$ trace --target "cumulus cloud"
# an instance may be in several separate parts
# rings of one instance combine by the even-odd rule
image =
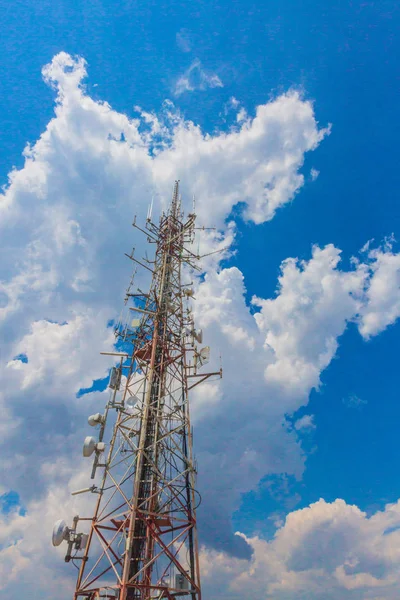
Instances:
[[[371,260],[371,277],[370,284],[366,292],[366,300],[361,314],[360,327],[360,331],[364,338],[368,339],[384,330],[387,326],[392,324],[397,320],[400,315],[400,253],[393,253],[393,240],[389,238],[383,246],[376,249],[369,249],[368,256]]]
[[[313,168],[312,168],[310,172],[311,180],[314,181],[318,178],[319,174],[319,171],[317,169]]]
[[[203,69],[200,59],[195,59],[188,68],[179,78],[176,83],[174,92],[175,96],[179,96],[185,92],[204,91],[209,88],[223,87],[223,83],[217,74],[210,73]],[[182,39],[180,38],[181,46],[182,44]]]
[[[299,431],[305,431],[315,429],[316,427],[314,420],[314,415],[305,415],[299,419],[295,421],[294,426],[295,429]]]
[[[331,361],[336,351],[339,337],[343,332],[348,321],[355,317],[361,308],[360,300],[365,284],[366,269],[364,264],[359,264],[357,269],[345,273],[337,268],[340,260],[340,251],[331,244],[324,248],[314,247],[311,261],[299,261],[295,259],[288,259],[283,263],[279,283],[279,293],[275,299],[265,299],[253,298],[253,303],[262,309],[255,316],[258,326],[265,334],[265,347],[273,352],[274,360],[266,367],[265,376],[270,383],[275,383],[285,390],[288,395],[307,395],[312,388],[318,388],[320,374]]]
[[[374,599],[391,600],[396,598],[400,580],[398,569],[400,533],[400,503],[387,505],[383,511],[377,512],[369,517],[356,506],[347,505],[341,498],[329,504],[322,499],[308,507],[290,513],[270,541],[257,537],[245,538],[254,551],[250,562],[231,557],[223,553],[214,551],[204,551],[202,556],[203,574],[206,590],[218,591],[218,598],[225,600],[269,598],[288,600],[303,598],[309,600],[361,600]]]
[[[383,510],[369,516],[357,507],[339,499],[329,503],[322,499],[305,508],[289,513],[283,523],[278,524],[276,534],[269,541],[258,536],[247,537],[239,533],[235,535],[250,545],[253,551],[250,561],[231,556],[224,552],[203,547],[201,554],[203,593],[208,597],[217,597],[224,600],[271,598],[278,600],[340,600],[395,600],[400,580],[397,566],[400,558],[400,503],[387,505]],[[9,544],[3,556],[1,584],[3,590],[13,589],[15,593],[21,593],[26,585],[32,586],[31,556],[35,554],[41,562],[41,569],[36,571],[35,585],[32,598],[39,598],[36,589],[47,590],[49,598],[58,597],[62,600],[70,598],[69,568],[62,562],[62,548],[49,552],[43,543],[44,534],[51,530],[53,521],[60,516],[60,505],[73,514],[89,508],[90,498],[70,498],[64,490],[52,486],[49,490],[43,502],[33,503],[29,512],[25,514],[16,507],[7,515],[0,515],[0,544]],[[82,474],[78,472],[74,477],[75,488],[81,486]]]
[[[235,267],[207,273],[196,293],[195,315],[213,349],[219,348],[224,358],[224,378],[209,397],[206,386],[195,395],[193,404],[196,418],[197,450],[201,463],[206,469],[207,477],[205,483],[200,473],[200,485],[218,490],[217,498],[206,494],[203,501],[207,520],[202,537],[222,549],[228,547],[239,555],[247,553],[241,537],[233,544],[226,515],[239,508],[241,493],[254,488],[265,474],[289,473],[300,479],[304,468],[304,456],[298,446],[297,433],[301,434],[302,426],[312,428],[312,417],[305,417],[289,432],[282,434],[282,423],[285,417],[307,403],[311,389],[319,390],[321,374],[335,356],[341,335],[351,323],[362,331],[363,316],[368,308],[368,290],[379,270],[375,251],[371,251],[364,262],[354,259],[350,270],[340,269],[340,249],[328,244],[325,248],[314,247],[310,260],[287,259],[282,265],[275,297],[265,299],[253,298],[252,303],[261,310],[253,314],[246,304],[243,274]],[[218,527],[220,536],[216,542],[214,533]],[[217,517],[217,526],[210,515]]]
[[[68,512],[72,523],[72,517],[85,511],[89,512],[93,499],[90,495],[80,497],[78,502],[70,493],[72,490],[81,488],[86,476],[79,464],[72,465],[55,458],[52,467],[47,469],[46,478],[46,491],[41,499],[30,502],[28,511],[23,510],[17,505],[6,514],[0,514],[0,546],[1,550],[0,573],[0,589],[3,594],[12,593],[14,598],[23,596],[28,588],[30,597],[34,600],[42,598],[66,600],[71,597],[72,579],[71,566],[64,563],[65,548],[52,548],[50,540],[54,522],[63,516],[63,511]],[[67,477],[70,481],[70,487],[60,485]]]
[[[26,148],[24,168],[10,172],[9,183],[1,197],[0,220],[3,246],[1,266],[0,311],[4,339],[1,398],[7,418],[7,442],[2,449],[3,482],[8,488],[15,484],[26,512],[23,516],[30,528],[38,517],[38,507],[55,515],[54,505],[66,502],[57,489],[85,487],[88,474],[76,459],[86,430],[84,416],[105,403],[106,393],[88,394],[76,399],[77,390],[104,376],[110,363],[97,353],[112,346],[111,332],[106,323],[116,316],[130,271],[121,256],[133,246],[129,215],[144,218],[151,195],[155,198],[155,212],[167,206],[174,178],[180,178],[187,209],[194,193],[200,225],[217,225],[217,233],[199,241],[201,248],[221,248],[233,242],[236,228],[227,219],[236,203],[244,202],[244,217],[258,223],[272,219],[276,211],[292,200],[305,181],[300,171],[306,152],[314,151],[330,130],[318,128],[312,104],[293,91],[256,108],[254,119],[247,116],[225,133],[208,134],[181,116],[169,101],[158,114],[139,109],[132,119],[87,96],[83,83],[86,72],[85,60],[60,53],[43,71],[45,81],[57,91],[55,114],[37,143]],[[224,379],[203,385],[193,397],[196,450],[201,467],[199,483],[203,492],[201,531],[203,541],[218,550],[236,554],[239,565],[255,546],[251,540],[232,535],[230,515],[239,506],[241,493],[253,489],[264,475],[288,473],[300,479],[305,464],[296,429],[282,429],[284,415],[306,404],[310,390],[319,386],[320,374],[334,356],[340,335],[353,320],[365,338],[378,333],[397,318],[398,288],[392,286],[380,313],[379,293],[388,268],[393,272],[396,253],[386,247],[369,251],[347,271],[340,269],[340,251],[332,245],[315,249],[307,262],[291,258],[283,263],[275,297],[254,299],[255,316],[246,304],[244,276],[237,268],[221,269],[215,255],[205,262],[205,278],[196,282],[196,318],[213,350],[214,363],[219,369],[219,352],[223,356]],[[43,597],[42,574],[36,578],[35,556],[43,556],[33,542],[47,549],[50,530],[34,530],[27,545],[16,542],[1,551],[6,562],[14,559],[16,576],[5,584],[4,593],[15,596],[17,574],[23,573],[33,595]],[[4,517],[2,527],[16,526],[16,538],[26,535],[18,513]],[[27,363],[14,358],[20,354],[27,354]],[[72,486],[79,474],[83,484]],[[138,253],[145,242],[137,242]]]
[[[159,116],[142,110],[135,120],[113,111],[107,103],[95,102],[86,94],[82,81],[86,74],[85,60],[60,53],[43,70],[44,78],[57,92],[55,115],[38,141],[25,149],[25,168],[10,172],[8,186],[1,196],[0,219],[3,246],[0,297],[0,317],[5,318],[12,313],[21,314],[21,297],[26,299],[23,313],[28,321],[33,319],[33,308],[39,302],[47,304],[47,316],[58,321],[58,303],[90,300],[91,305],[99,300],[96,290],[102,288],[101,302],[115,305],[127,276],[127,267],[119,260],[115,260],[112,269],[104,269],[130,246],[131,230],[125,215],[144,216],[151,195],[156,198],[155,208],[167,205],[173,179],[181,178],[183,198],[200,197],[197,207],[201,224],[212,224],[224,230],[226,217],[238,202],[246,203],[246,217],[258,223],[272,218],[277,209],[290,201],[303,184],[303,176],[297,173],[303,163],[305,152],[315,149],[328,131],[318,128],[311,103],[302,99],[297,93],[289,93],[258,107],[254,119],[246,121],[241,128],[213,135],[204,134],[197,125],[183,119],[170,103],[165,104]],[[112,272],[112,286],[103,279]],[[108,252],[110,246],[114,249],[111,258]]]
[[[114,337],[112,329],[106,327],[107,318],[112,315],[105,313],[96,313],[89,309],[87,311],[73,314],[70,321],[61,324],[42,320],[32,323],[30,331],[14,347],[13,353],[26,355],[26,362],[14,359],[8,362],[7,367],[20,375],[20,385],[22,390],[42,387],[41,394],[49,394],[53,397],[62,391],[67,384],[72,393],[78,387],[90,387],[94,379],[104,376],[108,371],[109,363],[105,356],[94,359],[90,355],[93,347],[112,348]],[[59,368],[61,357],[65,357],[63,361],[63,367]],[[100,369],[103,362],[103,373]]]

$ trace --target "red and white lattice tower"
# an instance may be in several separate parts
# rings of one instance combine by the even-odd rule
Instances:
[[[56,524],[53,534],[53,545],[59,545],[64,539],[68,545],[66,561],[73,561],[79,568],[74,599],[96,600],[102,598],[125,600],[143,600],[184,597],[201,600],[198,547],[196,525],[196,511],[200,498],[195,486],[196,468],[192,451],[192,434],[189,409],[189,391],[207,378],[221,373],[202,373],[201,368],[208,360],[210,348],[197,346],[202,343],[202,332],[195,328],[190,307],[194,290],[182,283],[182,268],[195,269],[199,257],[192,251],[195,229],[195,214],[183,215],[177,181],[170,206],[157,225],[153,223],[149,213],[144,230],[135,225],[155,246],[154,261],[139,262],[132,254],[128,257],[153,273],[149,292],[131,293],[132,284],[128,289],[125,301],[125,312],[117,327],[119,366],[112,369],[110,379],[110,397],[103,413],[98,413],[89,417],[89,425],[97,426],[98,436],[87,436],[84,445],[83,456],[94,456],[91,478],[99,482],[75,493],[91,492],[96,500],[93,515],[89,517],[75,517],[71,528],[61,521]]]

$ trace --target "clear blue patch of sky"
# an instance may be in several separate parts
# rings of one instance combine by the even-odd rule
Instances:
[[[82,397],[83,395],[95,392],[102,392],[106,390],[108,385],[109,379],[109,375],[108,375],[104,378],[102,378],[94,380],[91,387],[89,388],[80,388],[77,393],[76,396],[78,398]]]
[[[303,496],[304,502],[308,502],[316,491],[328,501],[340,497],[352,504],[356,504],[368,512],[381,508],[386,504],[397,500],[400,496],[400,484],[396,475],[399,458],[398,435],[400,416],[400,405],[398,401],[398,359],[400,348],[399,326],[391,327],[384,333],[364,343],[353,325],[343,337],[337,359],[333,361],[322,377],[323,385],[320,392],[312,394],[309,407],[310,412],[315,413],[315,443],[318,450],[308,458],[304,479],[305,489]],[[352,394],[364,401],[360,407],[350,406],[347,400]]]
[[[394,532],[399,530],[400,528],[400,527],[398,524],[397,526],[393,526],[386,529],[383,533],[383,535],[388,535]]]
[[[18,493],[12,490],[8,492],[0,495],[0,512],[6,515],[18,509],[19,515],[24,515],[26,512],[24,508],[20,504],[20,498]]]
[[[110,375],[109,373],[106,377],[94,380],[91,387],[87,388],[82,388],[77,391],[76,397],[79,398],[86,394],[92,393],[97,391],[101,392],[106,390],[109,382]],[[126,353],[130,355],[132,351],[132,347],[131,343],[125,342],[119,337],[114,344],[115,348],[115,352]],[[114,327],[115,325],[113,320],[111,320],[107,323],[107,327]],[[126,365],[129,363],[125,360],[122,364]]]
[[[66,321],[61,322],[51,319],[46,318],[45,321],[52,324],[57,324],[61,326],[64,326],[68,324],[68,322]]]
[[[28,358],[26,354],[22,353],[13,358],[14,361],[19,361],[26,364],[27,362],[28,364]]]

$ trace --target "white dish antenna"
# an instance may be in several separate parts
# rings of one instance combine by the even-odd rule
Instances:
[[[93,427],[99,424],[105,423],[104,422],[104,416],[99,413],[97,413],[88,417],[88,424]]]
[[[208,363],[210,358],[210,348],[211,347],[207,346],[203,348],[199,351],[200,352],[195,353],[194,359],[196,369],[197,367],[199,368]]]
[[[98,453],[102,452],[105,448],[105,444],[102,442],[97,442],[95,438],[91,436],[87,436],[84,441],[83,450],[83,456],[86,457],[90,457],[93,453],[95,451]]]
[[[203,339],[203,333],[202,329],[198,329],[200,330],[195,330],[193,333],[194,337],[200,345],[202,343]]]
[[[129,412],[133,412],[135,408],[139,401],[139,399],[137,396],[133,395],[134,396],[130,396],[125,402],[125,407],[128,413]]]
[[[52,539],[52,544],[56,547],[60,545],[63,541],[68,539],[69,535],[69,529],[64,520],[58,520],[55,524],[53,528]]]

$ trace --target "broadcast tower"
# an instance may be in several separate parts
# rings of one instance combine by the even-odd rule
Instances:
[[[196,510],[201,500],[195,486],[196,467],[192,451],[192,433],[189,410],[189,391],[211,376],[221,376],[223,372],[205,373],[199,371],[209,361],[209,347],[200,348],[203,333],[195,328],[190,306],[193,299],[191,284],[183,285],[183,274],[198,269],[198,255],[192,251],[196,227],[194,211],[185,218],[181,206],[179,182],[175,182],[172,199],[168,212],[162,215],[157,225],[151,221],[151,207],[143,230],[134,222],[134,227],[146,235],[148,242],[155,245],[155,260],[136,260],[133,250],[129,258],[152,274],[151,286],[146,294],[140,290],[133,294],[133,275],[125,299],[125,308],[115,331],[117,338],[117,351],[112,353],[120,363],[110,371],[110,396],[104,411],[90,416],[87,422],[98,430],[98,436],[89,436],[84,440],[83,455],[94,458],[91,478],[99,482],[72,494],[92,493],[96,500],[93,514],[89,517],[74,517],[72,527],[68,527],[64,521],[57,521],[53,531],[53,543],[56,547],[64,541],[68,545],[65,560],[73,562],[79,570],[74,599],[98,600],[104,598],[119,600],[149,600],[188,597],[192,600],[201,600],[198,545],[196,526]]]

